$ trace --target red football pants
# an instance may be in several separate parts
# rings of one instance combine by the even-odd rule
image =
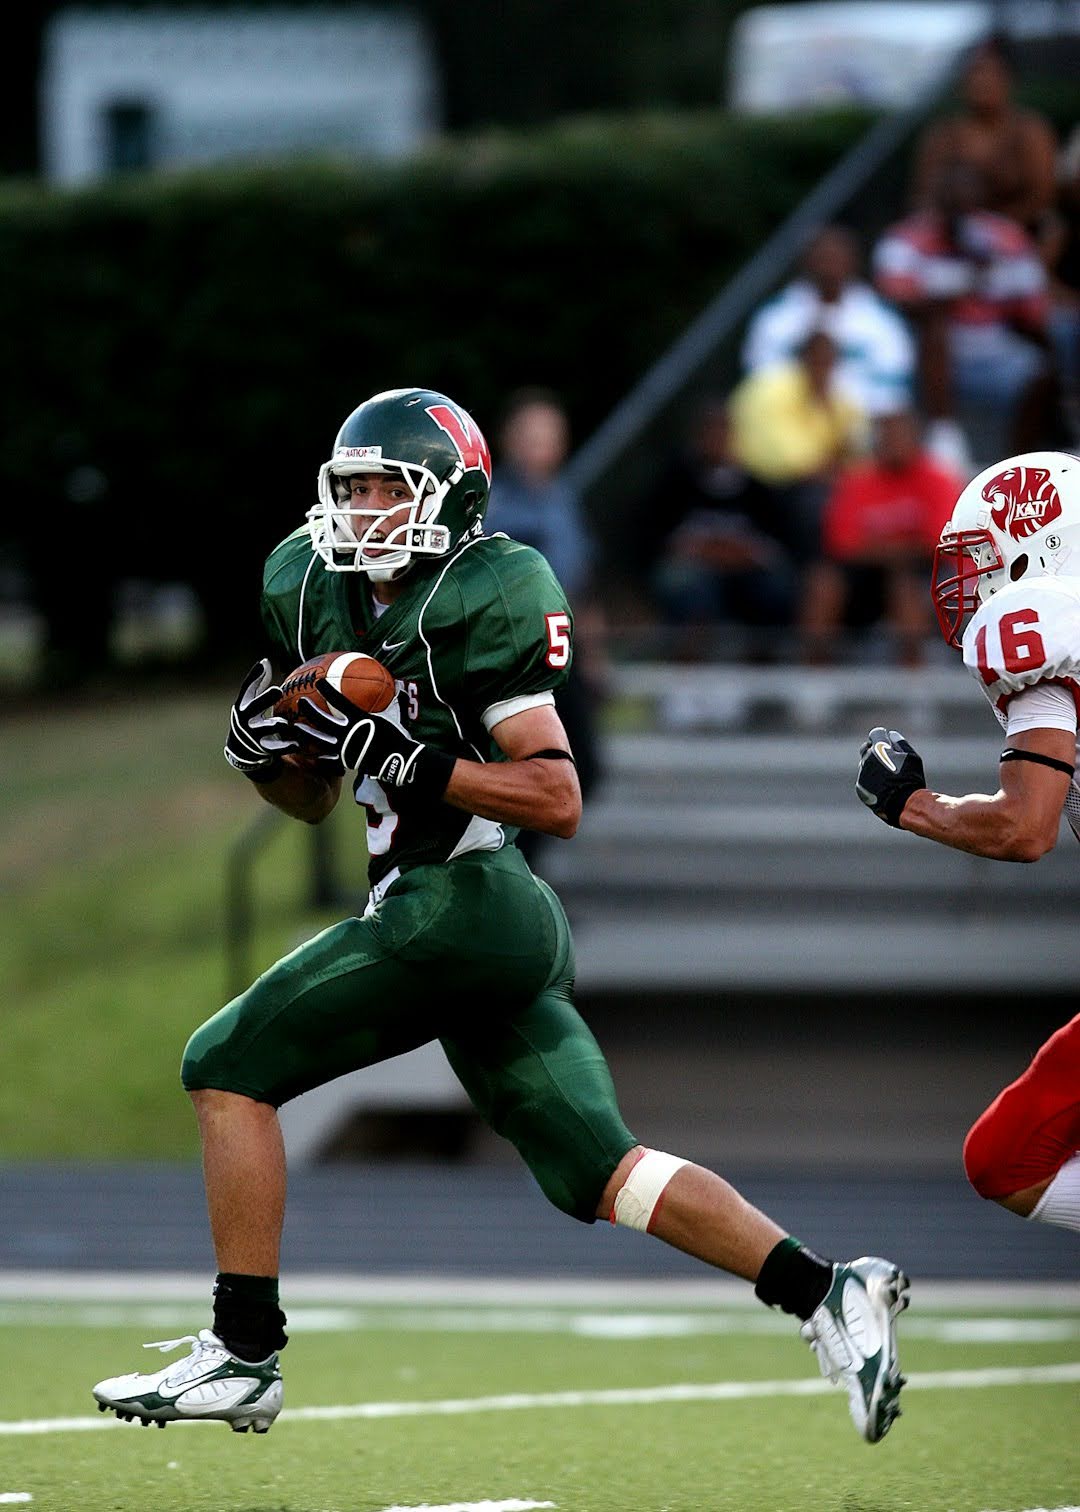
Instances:
[[[1003,1091],[972,1126],[964,1144],[963,1157],[968,1179],[983,1198],[999,1199],[1047,1180],[1080,1148],[1080,1015],[1076,1016],[1041,1047],[1025,1072]]]

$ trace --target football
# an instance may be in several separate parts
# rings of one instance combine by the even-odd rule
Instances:
[[[298,715],[300,697],[307,697],[318,706],[325,707],[325,703],[314,684],[324,678],[359,710],[367,712],[381,712],[388,708],[395,696],[395,682],[389,671],[374,658],[358,652],[330,652],[306,662],[290,674],[282,684],[282,694],[275,706],[275,713],[292,720]]]

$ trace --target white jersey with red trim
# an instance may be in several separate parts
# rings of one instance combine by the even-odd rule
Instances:
[[[987,695],[1003,728],[1009,729],[1009,705],[1017,695],[1039,686],[1061,690],[1072,698],[1076,714],[1080,717],[1080,578],[1041,576],[1009,584],[980,606],[963,635],[963,661]],[[1065,805],[1071,827],[1080,839],[1080,782],[1074,774]],[[1059,717],[1046,722],[1062,729],[1066,723]],[[1078,729],[1077,764],[1080,768],[1080,733]]]

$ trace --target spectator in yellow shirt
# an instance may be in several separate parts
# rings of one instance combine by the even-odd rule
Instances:
[[[867,419],[856,401],[835,383],[836,348],[828,334],[815,330],[804,342],[795,361],[753,372],[736,387],[729,400],[733,455],[749,474],[777,494],[779,512],[787,518],[790,546],[797,560],[805,562],[816,558],[821,510],[838,466],[866,448]]]

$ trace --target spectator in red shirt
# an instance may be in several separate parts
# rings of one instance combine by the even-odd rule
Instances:
[[[865,628],[882,620],[903,665],[919,664],[924,642],[932,628],[926,583],[935,546],[964,482],[935,461],[922,446],[917,419],[910,410],[879,417],[875,425],[873,457],[852,466],[841,475],[827,500],[822,523],[822,558],[808,570],[800,620],[808,660],[830,660],[835,653],[836,634],[842,626]]]
[[[908,314],[918,331],[923,404],[929,414],[928,445],[937,455],[965,464],[958,427],[961,412],[973,431],[974,449],[996,455],[1004,448],[1022,452],[1042,445],[1051,418],[1053,394],[1052,368],[1047,357],[1048,281],[1036,246],[1017,222],[979,209],[983,186],[979,171],[968,162],[944,163],[933,186],[933,204],[889,228],[875,250],[875,274],[879,290]]]

